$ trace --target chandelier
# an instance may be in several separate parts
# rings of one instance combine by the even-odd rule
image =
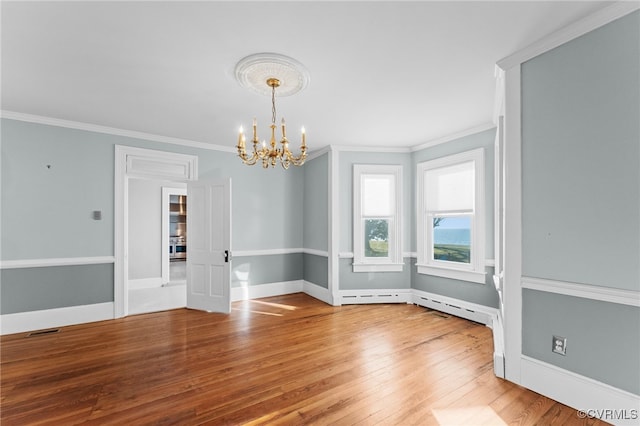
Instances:
[[[281,121],[281,148],[278,148],[275,135],[276,127],[275,89],[280,86],[280,80],[272,77],[266,80],[266,84],[271,88],[272,112],[271,131],[271,138],[268,146],[264,140],[259,149],[259,140],[257,134],[257,123],[255,117],[253,120],[253,149],[251,155],[247,154],[246,147],[246,140],[242,127],[240,127],[237,147],[239,156],[245,165],[255,165],[260,159],[264,168],[274,167],[279,161],[283,168],[287,170],[291,163],[297,166],[302,166],[306,159],[306,143],[304,126],[302,129],[302,140],[300,149],[301,153],[298,157],[294,156],[289,147],[289,142],[286,136],[286,127],[284,117]]]
[[[261,162],[264,168],[273,167],[279,162],[284,169],[288,169],[290,165],[302,166],[306,160],[307,154],[306,137],[304,127],[302,130],[300,152],[299,156],[295,156],[290,150],[286,132],[285,118],[281,118],[281,137],[278,144],[276,138],[277,120],[275,98],[276,87],[280,97],[294,94],[305,88],[309,81],[309,73],[302,64],[290,57],[274,53],[258,53],[246,57],[239,61],[235,68],[235,77],[241,85],[263,95],[271,95],[272,110],[271,131],[271,137],[268,143],[264,140],[260,143],[258,135],[256,118],[253,119],[251,146],[247,151],[244,129],[240,127],[237,146],[238,155],[244,164],[251,165]]]

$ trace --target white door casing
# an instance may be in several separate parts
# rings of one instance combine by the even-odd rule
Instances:
[[[204,311],[230,313],[231,223],[230,207],[231,203],[231,178],[225,178],[210,181],[192,181],[187,184],[187,227],[189,234],[187,244],[188,248],[187,261],[187,307]]]
[[[159,180],[174,182],[185,182],[198,179],[198,156],[189,155],[125,146],[115,145],[114,195],[114,318],[119,318],[128,315],[128,186],[130,177]]]

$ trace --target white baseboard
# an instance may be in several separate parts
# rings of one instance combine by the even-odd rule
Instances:
[[[114,302],[102,303],[42,310],[0,315],[0,334],[4,335],[23,332],[71,325],[106,320],[114,318]]]
[[[488,325],[493,331],[494,352],[493,356],[494,364],[494,374],[500,378],[505,378],[505,367],[504,344],[504,331],[501,313],[500,310],[496,309],[496,314],[492,318],[492,324]]]
[[[154,277],[150,278],[138,279],[132,280],[128,280],[128,290],[144,289],[161,287],[163,284],[162,277]]]
[[[640,396],[619,389],[595,380],[569,371],[530,357],[522,355],[521,360],[521,385],[529,389],[583,412],[576,412],[576,416],[583,415],[600,418],[604,421],[618,425],[637,425],[640,417]]]
[[[331,294],[328,289],[315,284],[310,282],[304,281],[303,284],[303,292],[310,296],[330,305],[332,300]]]
[[[412,299],[411,295],[413,290],[409,289],[368,289],[366,290],[342,290],[338,292],[338,305],[355,304],[393,303],[411,303]]]
[[[164,286],[159,286],[144,288],[131,289],[129,292],[129,299],[128,314],[132,315],[183,308],[186,306],[186,283],[181,285],[175,284]]]
[[[256,285],[252,286],[236,287],[231,287],[231,301],[245,300],[282,295],[287,294],[301,292],[303,291],[303,280],[294,280],[296,281],[280,282]]]

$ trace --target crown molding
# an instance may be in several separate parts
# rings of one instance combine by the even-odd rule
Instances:
[[[406,153],[411,152],[411,147],[390,147],[368,146],[346,146],[332,145],[332,150],[344,152],[371,152],[394,153]]]
[[[418,145],[416,145],[410,148],[411,152],[419,151],[423,149],[432,147],[441,144],[455,140],[467,136],[489,130],[497,126],[493,123],[484,123],[484,124],[477,126],[440,138]]]
[[[236,153],[235,148],[202,142],[164,136],[153,134],[116,128],[74,121],[4,110],[0,110],[0,118],[58,127],[68,128],[150,141],[223,152]],[[486,123],[478,126],[471,128],[437,139],[418,145],[410,147],[350,146],[330,145],[310,153],[307,160],[311,160],[331,151],[341,152],[369,152],[392,153],[409,153],[444,143],[487,130],[495,127],[494,123]]]
[[[537,56],[572,40],[598,28],[626,15],[640,9],[640,2],[636,0],[634,1],[618,1],[600,10],[557,31],[546,36],[524,48],[498,61],[497,66],[503,70],[505,70],[521,64]]]
[[[164,136],[142,132],[128,130],[80,122],[22,113],[4,110],[0,110],[0,117],[13,120],[53,126],[81,130],[112,135],[170,144],[210,150],[235,153],[235,148],[202,142]]]
[[[306,161],[310,161],[323,155],[331,151],[330,145],[325,147],[314,151],[308,154],[307,159]]]

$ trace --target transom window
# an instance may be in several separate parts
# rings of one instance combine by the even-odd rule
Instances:
[[[401,166],[391,165],[354,165],[354,272],[385,271],[402,271],[401,246],[400,242]]]
[[[418,164],[417,176],[418,198],[418,272],[420,273],[485,283],[484,261],[484,158],[482,149],[470,151]]]

